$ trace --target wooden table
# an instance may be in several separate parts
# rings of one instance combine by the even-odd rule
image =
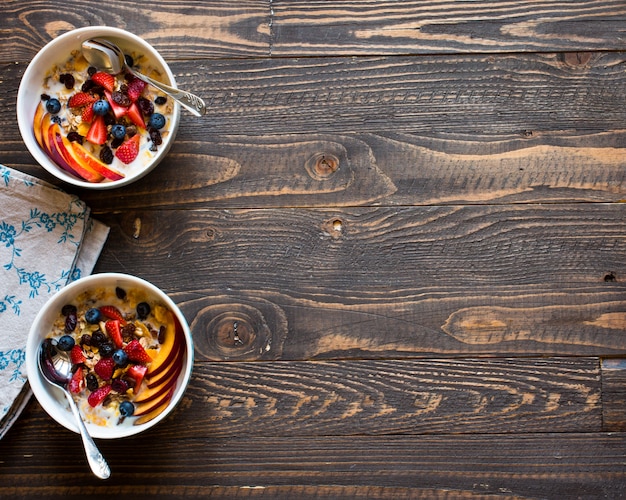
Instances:
[[[626,5],[623,0],[557,1],[286,1],[93,2],[2,2],[0,162],[51,181],[26,150],[15,124],[15,100],[20,78],[34,54],[53,37],[75,27],[104,24],[125,28],[149,40],[171,65],[180,86],[204,96],[211,109],[203,120],[184,113],[177,139],[167,159],[142,182],[113,192],[75,191],[112,230],[95,271],[128,272],[147,279],[170,293],[190,322],[196,347],[194,373],[184,400],[173,416],[143,435],[122,441],[99,443],[114,472],[105,483],[91,476],[78,437],[52,421],[34,399],[0,445],[0,498],[179,498],[183,497],[292,498],[486,498],[613,499],[626,498],[626,228],[623,202],[626,197]]]

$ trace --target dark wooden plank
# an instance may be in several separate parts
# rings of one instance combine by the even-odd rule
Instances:
[[[602,380],[603,429],[609,431],[626,431],[626,359],[622,358],[611,358],[602,360],[601,368]],[[622,318],[615,316],[614,319],[623,327],[624,323]]]
[[[105,2],[48,0],[44,2],[22,2],[11,0],[4,0],[0,5],[0,17],[3,29],[3,42],[0,46],[0,62],[28,62],[46,43],[65,32],[86,26],[112,26],[127,30],[143,38],[152,44],[166,60],[199,58],[240,57],[263,57],[268,55],[270,40],[270,12],[267,0],[240,0],[234,4],[210,0],[185,3],[157,0],[150,2],[149,8],[137,8],[137,4],[130,2]]]
[[[557,0],[508,2],[504,1],[478,2],[419,1],[387,2],[371,0],[328,2],[305,2],[298,0],[273,0],[271,4],[273,14],[271,30],[271,54],[304,56],[328,54],[359,55],[408,53],[413,54],[464,52],[476,52],[485,53],[559,50],[563,51],[625,49],[624,24],[626,13],[623,2],[619,0],[572,2],[562,2]]]
[[[95,271],[128,271],[151,281],[172,294],[192,323],[196,335],[218,335],[220,323],[213,323],[215,316],[236,317],[255,332],[246,348],[245,360],[266,357],[288,359],[355,356],[375,357],[482,353],[500,355],[543,354],[612,355],[623,353],[624,279],[626,273],[623,207],[617,204],[531,205],[369,208],[314,210],[295,209],[271,210],[124,211],[118,214],[96,214],[113,229]]]
[[[397,498],[396,491],[411,498],[464,498],[496,495],[500,498],[587,499],[622,498],[626,492],[626,472],[623,465],[624,434],[572,433],[474,435],[390,436],[264,437],[265,429],[251,426],[245,435],[237,438],[209,438],[165,439],[157,430],[122,442],[100,441],[100,447],[110,463],[113,473],[106,483],[94,478],[83,460],[80,439],[69,432],[43,439],[39,430],[17,426],[0,444],[0,497],[15,499],[40,497],[53,498],[106,498],[128,496],[135,498],[179,498],[184,495],[202,497],[225,492],[237,497],[257,495],[266,487],[268,496],[289,497],[293,493],[302,493],[304,498],[336,494]],[[175,431],[176,423],[164,422],[159,425]]]

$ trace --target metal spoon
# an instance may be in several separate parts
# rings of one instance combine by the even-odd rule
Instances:
[[[101,479],[107,479],[110,475],[110,469],[106,461],[98,449],[88,432],[80,414],[78,408],[67,387],[72,375],[72,364],[69,357],[69,353],[58,350],[50,339],[45,339],[41,346],[38,358],[38,363],[40,371],[48,382],[62,389],[67,399],[78,426],[85,450],[88,462],[94,474]]]
[[[82,44],[82,52],[85,58],[91,65],[111,74],[118,74],[123,71],[127,71],[136,77],[162,91],[180,104],[196,116],[201,116],[205,114],[206,108],[204,101],[199,97],[188,92],[166,85],[136,71],[126,64],[126,60],[124,55],[120,48],[108,40],[99,38],[85,40]]]

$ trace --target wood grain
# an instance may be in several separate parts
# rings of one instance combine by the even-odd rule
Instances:
[[[610,359],[604,359],[601,366],[602,374],[603,414],[603,429],[609,431],[622,432],[626,430],[626,359],[622,358],[612,358]]]
[[[624,352],[623,263],[625,228],[620,204],[524,205],[329,209],[133,211],[99,217],[112,228],[109,240],[114,249],[103,253],[95,270],[133,272],[172,293],[199,335],[215,335],[214,316],[244,308],[248,313],[233,316],[257,325],[257,349],[272,344],[272,349],[254,354],[254,358],[306,359],[312,357],[393,356],[472,353],[493,354],[618,354]],[[135,234],[137,221],[141,223],[140,235]]]

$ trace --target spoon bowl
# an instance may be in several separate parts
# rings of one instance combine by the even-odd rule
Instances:
[[[46,381],[55,386],[61,388],[65,395],[76,421],[83,443],[87,459],[93,473],[101,479],[107,479],[110,475],[110,469],[106,461],[98,449],[86,428],[77,406],[68,389],[67,386],[72,376],[72,364],[68,353],[57,349],[51,339],[45,339],[40,346],[39,354],[37,358],[39,369]]]
[[[196,116],[201,116],[205,114],[206,108],[204,101],[199,97],[191,93],[166,85],[143,74],[135,70],[126,63],[125,56],[121,49],[109,40],[102,38],[86,39],[82,44],[82,53],[86,60],[93,66],[101,70],[115,75],[120,73],[126,71],[148,84],[158,89],[173,99],[186,109]]]

